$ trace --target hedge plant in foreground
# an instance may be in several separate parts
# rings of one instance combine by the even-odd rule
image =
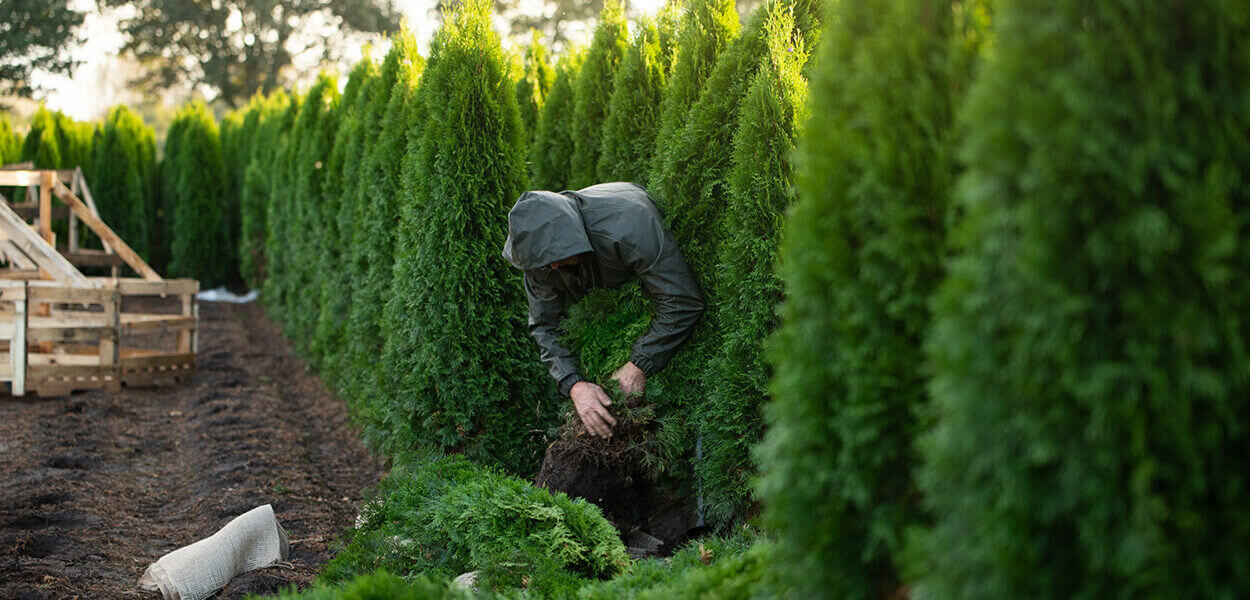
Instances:
[[[739,29],[739,17],[734,0],[690,0],[685,6],[676,40],[671,73],[663,92],[660,113],[660,126],[656,134],[652,170],[663,169],[663,154],[684,126],[689,109],[698,99],[704,83],[716,64],[721,52],[737,34]],[[657,179],[653,173],[650,180]]]
[[[570,160],[570,188],[580,188],[596,183],[603,128],[608,112],[614,78],[628,45],[628,27],[624,12],[624,3],[620,0],[608,0],[600,14],[585,60],[581,67],[575,86],[574,108],[570,132],[573,150]]]
[[[575,84],[585,57],[585,50],[576,47],[565,51],[557,64],[555,79],[539,118],[530,151],[531,188],[560,191],[570,189],[572,180],[571,159],[574,146],[572,134],[572,119],[575,103]]]
[[[703,432],[703,457],[698,466],[708,520],[723,523],[742,519],[752,506],[747,481],[754,471],[749,453],[764,431],[759,409],[769,400],[766,390],[768,375],[761,347],[776,325],[775,308],[782,296],[781,283],[773,273],[782,217],[795,196],[792,158],[799,125],[805,120],[808,86],[801,72],[809,54],[794,34],[792,16],[778,7],[765,24],[766,57],[747,90],[733,143],[732,169],[729,175],[729,203],[724,209],[726,238],[720,249],[712,279],[714,295],[720,299],[721,344],[714,351],[708,371],[710,396],[700,405],[697,418]]]
[[[227,230],[227,217],[221,207],[224,195],[225,163],[220,144],[218,127],[208,107],[200,101],[186,106],[179,117],[182,122],[175,163],[170,173],[177,180],[174,186],[176,202],[167,214],[170,243],[169,271],[172,276],[197,278],[206,289],[223,284],[235,275],[231,246],[232,232]]]
[[[325,164],[326,173],[323,188],[323,214],[321,250],[317,258],[316,275],[312,292],[318,299],[309,354],[325,378],[337,385],[341,370],[343,337],[346,325],[342,316],[349,312],[351,298],[350,273],[342,267],[347,250],[344,246],[353,234],[349,226],[340,219],[345,192],[354,184],[360,149],[362,115],[370,100],[367,91],[378,70],[370,54],[366,54],[350,72],[336,118],[338,122],[330,154]]]
[[[631,565],[626,572],[608,581],[591,583],[580,590],[576,597],[580,600],[665,600],[681,598],[702,598],[722,600],[748,600],[767,597],[761,594],[766,590],[770,574],[766,572],[766,556],[771,552],[772,544],[759,536],[746,533],[737,533],[728,537],[707,537],[690,543],[670,557],[641,560]]]
[[[88,171],[89,185],[103,220],[137,252],[146,257],[150,257],[148,241],[149,224],[155,215],[150,212],[149,199],[155,194],[151,183],[154,178],[155,135],[134,112],[123,106],[118,106],[110,111],[100,130],[96,141],[92,164],[83,170]],[[0,158],[0,164],[7,162]]]
[[[964,216],[955,237],[959,252],[938,292],[928,354],[934,369],[932,429],[923,435],[921,485],[936,523],[915,549],[918,594],[936,598],[1236,598],[1250,596],[1250,526],[1244,518],[1250,487],[1250,423],[1246,269],[1250,264],[1250,247],[1243,242],[1247,223],[1250,113],[1225,109],[1250,105],[1250,58],[1240,41],[1250,36],[1250,16],[1242,5],[1216,1],[1177,3],[1122,1],[1000,2],[993,51],[961,114],[969,132],[960,154],[968,166],[955,199]]]
[[[927,0],[847,0],[835,5],[814,74],[811,117],[800,154],[802,199],[790,215],[782,270],[787,292],[782,327],[771,358],[776,369],[768,435],[759,452],[762,474],[757,491],[766,505],[766,520],[779,534],[775,566],[787,592],[805,597],[872,598],[899,585],[899,561],[905,530],[922,523],[912,472],[917,462],[912,449],[918,425],[916,415],[927,403],[926,376],[920,342],[929,325],[929,299],[942,275],[946,244],[945,227],[954,177],[954,112],[970,77],[970,59],[976,50],[974,17],[984,3],[966,3],[958,16],[969,30],[955,34],[952,4]]]
[[[508,209],[524,185],[524,141],[506,58],[492,25],[489,1],[472,0],[453,12],[432,42],[430,58],[417,98],[422,134],[411,141],[403,166],[403,193],[393,283],[385,314],[385,331],[389,334],[383,358],[387,384],[390,450],[402,452],[419,445],[459,451],[473,459],[525,474],[537,469],[542,442],[538,435],[554,419],[556,394],[537,357],[526,330],[526,311],[520,277],[502,258]]]
[[[555,70],[550,63],[549,51],[542,41],[541,35],[534,30],[530,42],[525,48],[521,63],[522,72],[516,83],[516,96],[521,120],[528,140],[532,140],[536,133],[539,117],[556,76]]]
[[[630,181],[645,187],[659,118],[659,108],[666,75],[662,61],[659,33],[654,22],[645,19],[636,24],[637,31],[616,74],[612,94],[603,126],[598,168],[598,181]]]
[[[423,125],[415,93],[425,63],[417,52],[415,40],[405,28],[396,38],[383,69],[382,79],[393,81],[378,138],[361,164],[361,177],[358,181],[359,204],[356,208],[352,234],[352,251],[357,258],[352,278],[351,305],[346,332],[346,342],[350,346],[352,361],[346,365],[360,390],[365,390],[376,406],[366,411],[369,419],[394,399],[395,390],[384,381],[380,359],[388,334],[382,323],[385,307],[390,298],[400,207],[412,198],[401,189],[401,171],[409,140],[420,133]]]
[[[277,600],[481,600],[484,596],[466,590],[452,588],[449,582],[420,577],[412,582],[384,571],[376,571],[356,578],[339,585],[331,584],[321,584],[305,590],[290,590],[267,598]]]
[[[541,490],[530,483],[458,457],[422,458],[412,466],[398,467],[380,483],[377,495],[362,511],[360,524],[352,531],[344,548],[326,567],[321,580],[338,581],[381,569],[404,576],[417,575],[446,579],[471,571],[479,571],[479,585],[488,590],[526,587],[540,596],[566,597],[589,579],[612,576],[626,566],[628,559],[616,531],[594,504]]]

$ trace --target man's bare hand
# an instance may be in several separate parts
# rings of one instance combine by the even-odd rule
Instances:
[[[611,379],[615,380],[619,385],[622,392],[630,396],[642,396],[645,391],[646,377],[642,370],[631,361],[626,363],[612,375]]]
[[[616,420],[610,413],[607,407],[612,403],[610,398],[600,386],[584,381],[579,381],[571,388],[570,394],[578,415],[589,432],[604,439],[611,437],[612,433],[612,427],[616,424]]]

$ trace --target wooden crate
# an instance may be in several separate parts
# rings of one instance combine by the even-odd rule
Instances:
[[[81,170],[33,170],[27,165],[0,167],[0,186],[24,186],[28,203],[12,205],[0,200],[0,257],[10,268],[0,270],[0,382],[8,382],[13,395],[62,396],[79,390],[106,389],[182,382],[196,370],[198,312],[195,299],[199,284],[195,280],[162,278],[100,219]],[[58,249],[51,224],[61,215],[68,219],[69,247]],[[103,249],[80,249],[77,236],[80,222],[100,239]],[[132,300],[139,297],[157,297],[172,300],[173,306],[158,310]],[[109,267],[111,277],[86,277],[78,266]],[[139,277],[118,277],[122,266],[130,267]],[[54,196],[63,206],[52,205]]]

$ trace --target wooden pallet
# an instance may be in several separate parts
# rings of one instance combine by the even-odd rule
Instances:
[[[162,278],[100,219],[80,170],[42,171],[19,165],[0,168],[0,186],[25,187],[28,202],[17,209],[0,201],[0,259],[9,265],[0,271],[0,381],[9,383],[12,395],[62,396],[75,391],[178,383],[190,377],[196,370],[198,313],[195,297],[200,285],[195,280]],[[124,312],[125,307],[143,304],[125,300],[137,296],[157,296],[174,300],[177,309],[172,312]],[[68,219],[69,245],[58,250],[51,225],[58,215],[55,208],[64,208]],[[102,241],[103,249],[78,248],[79,221]],[[111,277],[86,277],[78,266],[110,268]],[[140,277],[126,278],[117,276],[122,265],[131,268]],[[53,196],[65,206],[53,207]]]

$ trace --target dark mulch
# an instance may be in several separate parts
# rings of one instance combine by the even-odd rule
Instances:
[[[58,399],[0,397],[0,598],[159,598],[159,594],[139,591],[135,583],[146,565],[167,552],[211,534],[235,516],[264,503],[271,503],[291,540],[291,564],[238,577],[218,598],[235,598],[308,582],[330,556],[336,538],[350,526],[363,497],[383,471],[360,443],[343,407],[306,368],[276,327],[256,305],[201,304],[199,373],[190,381],[173,388],[127,389],[117,393],[88,392]]]

